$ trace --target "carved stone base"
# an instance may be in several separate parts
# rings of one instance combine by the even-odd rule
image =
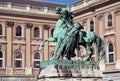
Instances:
[[[40,72],[38,76],[38,81],[102,81],[102,74],[97,65],[97,68],[95,65],[87,64],[52,64],[41,68],[40,67]]]

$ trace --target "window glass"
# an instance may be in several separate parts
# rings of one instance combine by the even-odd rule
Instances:
[[[51,37],[53,37],[54,28],[53,30],[52,28],[51,33]]]
[[[113,54],[109,54],[109,62],[114,62],[114,59]]]
[[[3,58],[3,54],[1,50],[0,53],[0,58]]]
[[[3,60],[0,60],[0,67],[3,67]]]
[[[40,66],[40,54],[39,53],[35,53],[34,55],[33,62],[34,63],[33,66],[35,68],[39,68]]]
[[[108,27],[111,27],[112,25],[112,15],[110,13],[108,16],[108,20],[107,24],[108,22]]]
[[[1,69],[4,65],[4,61],[3,63],[4,60],[3,53],[0,49],[0,67]]]
[[[34,37],[40,38],[40,31],[38,27],[35,27],[34,30]]]
[[[94,21],[92,19],[90,22],[90,31],[93,32],[94,32]]]
[[[113,44],[111,42],[109,45],[109,52],[113,52]]]
[[[109,43],[108,46],[108,62],[110,63],[114,62],[114,52],[113,47],[113,43]]]
[[[18,49],[15,53],[15,67],[18,68],[22,68],[23,63],[23,59],[22,52],[19,50]]]
[[[22,27],[19,25],[17,25],[16,28],[16,36],[22,36]]]
[[[3,28],[1,24],[0,25],[0,35],[3,35]]]

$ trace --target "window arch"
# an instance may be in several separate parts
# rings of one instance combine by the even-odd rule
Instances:
[[[4,54],[2,50],[0,50],[0,68],[4,68],[5,62],[4,63],[5,59],[4,58]]]
[[[17,68],[23,68],[23,56],[24,58],[22,51],[18,50],[16,50],[14,56],[14,61],[15,59],[14,63],[14,67]]]
[[[36,38],[40,38],[40,31],[39,27],[34,27],[34,37]]]
[[[53,37],[54,28],[53,30],[52,28],[51,33],[51,37]]]
[[[113,23],[112,22],[112,14],[109,14],[108,17],[108,22],[107,23],[108,27],[111,27]]]
[[[1,23],[0,26],[0,35],[3,35],[3,27]]]
[[[111,28],[113,25],[113,18],[112,13],[111,15],[110,13],[106,15],[106,28]]]
[[[93,32],[94,32],[94,21],[92,19],[90,22],[90,31]]]
[[[0,22],[0,36],[4,36],[5,34],[5,23],[4,22]]]
[[[22,27],[20,25],[16,25],[16,36],[22,36]]]
[[[111,42],[109,43],[108,44],[108,63],[113,63],[114,61],[114,46],[112,42]]]
[[[40,67],[40,63],[41,59],[40,58],[40,54],[37,52],[36,51],[33,55],[33,68],[39,68]]]

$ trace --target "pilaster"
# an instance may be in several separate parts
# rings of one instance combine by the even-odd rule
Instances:
[[[49,42],[46,42],[44,48],[44,60],[48,60],[49,58]],[[49,38],[49,30],[50,26],[48,25],[43,25],[43,30],[44,28],[43,35],[44,39]]]

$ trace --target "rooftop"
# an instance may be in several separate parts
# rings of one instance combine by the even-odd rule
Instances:
[[[61,7],[65,7],[67,5],[63,4],[56,3],[48,2],[39,1],[31,0],[0,0],[0,2],[8,3],[9,2],[13,4],[18,4],[27,5],[41,7],[45,7],[52,8]]]

